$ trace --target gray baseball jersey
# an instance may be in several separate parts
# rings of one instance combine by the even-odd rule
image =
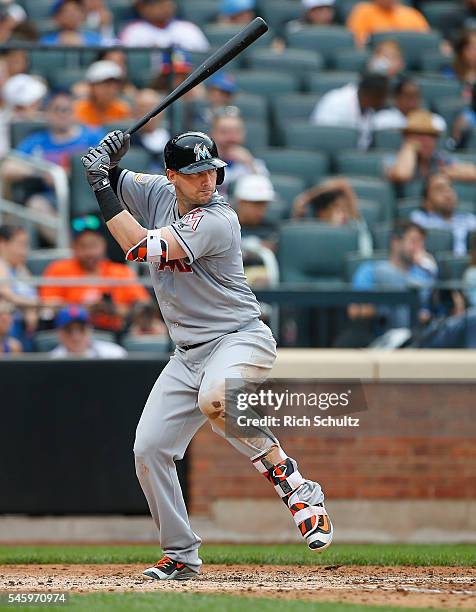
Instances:
[[[243,268],[240,227],[236,213],[216,191],[207,206],[200,206],[180,218],[174,187],[164,176],[143,174],[123,170],[119,178],[117,189],[119,199],[134,216],[143,220],[149,230],[167,226],[187,254],[187,259],[149,264],[154,289],[163,317],[173,341],[180,346],[207,342],[225,334],[239,329],[261,315],[259,305],[246,280]]]

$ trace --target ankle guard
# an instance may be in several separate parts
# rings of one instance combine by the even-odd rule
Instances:
[[[287,456],[281,448],[273,448],[271,452],[277,452],[279,460],[275,465],[267,459],[267,455],[270,453],[270,449],[256,456],[251,458],[254,467],[268,479],[273,485],[276,491],[286,505],[290,495],[305,482],[297,467],[297,462],[293,459]]]

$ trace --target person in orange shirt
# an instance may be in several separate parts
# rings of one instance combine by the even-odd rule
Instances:
[[[399,0],[374,0],[371,2],[359,2],[353,9],[347,21],[347,27],[353,32],[357,46],[361,47],[365,45],[371,35],[378,32],[393,31],[404,31],[425,32],[429,31],[430,27],[421,13],[417,10],[411,7],[401,5]]]
[[[88,307],[94,326],[117,331],[121,329],[124,317],[128,315],[133,305],[138,302],[150,303],[151,299],[146,289],[139,284],[124,286],[100,286],[92,285],[62,286],[42,286],[41,297],[45,304],[55,307],[70,305],[80,305]],[[102,233],[102,225],[98,217],[91,215],[75,219],[72,223],[73,235],[73,258],[52,262],[43,273],[44,278],[60,278],[64,277],[75,278],[100,277],[113,280],[136,279],[134,271],[124,264],[114,263],[106,258],[106,240]]]
[[[123,121],[131,118],[131,109],[128,103],[120,98],[121,89],[124,77],[123,71],[117,63],[107,60],[102,60],[92,64],[88,69],[85,76],[90,89],[88,97],[78,100],[75,105],[75,115],[77,120],[84,124],[91,126],[101,126],[116,121]]]

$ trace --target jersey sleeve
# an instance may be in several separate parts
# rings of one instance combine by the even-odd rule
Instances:
[[[134,217],[140,217],[146,224],[150,223],[153,212],[161,191],[168,181],[165,176],[137,173],[127,170],[123,170],[119,178],[117,185],[117,195],[120,201]]]
[[[192,211],[168,227],[172,234],[177,240],[187,254],[188,263],[192,263],[200,257],[218,255],[227,251],[231,248],[233,241],[234,233],[231,221],[225,213],[220,211],[197,208]]]

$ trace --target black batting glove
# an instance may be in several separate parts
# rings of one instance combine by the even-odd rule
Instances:
[[[99,146],[105,150],[110,155],[110,168],[113,168],[117,166],[120,160],[128,151],[130,147],[130,135],[119,130],[110,132],[100,141]]]
[[[88,154],[82,157],[81,160],[86,172],[87,179],[93,190],[96,192],[110,187],[109,175],[110,163],[110,158],[108,152],[100,147],[95,148],[90,148]]]

